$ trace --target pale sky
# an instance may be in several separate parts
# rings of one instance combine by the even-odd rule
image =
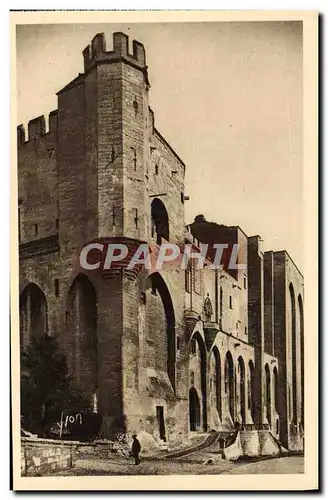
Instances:
[[[228,225],[239,225],[248,236],[259,234],[264,241],[264,250],[287,250],[302,271],[303,261],[303,195],[302,24],[295,22],[249,22],[229,23],[208,23],[108,24],[31,25],[17,27],[17,50],[18,112],[17,123],[27,125],[28,120],[42,114],[46,114],[57,107],[56,92],[83,71],[82,51],[97,32],[105,32],[108,50],[112,50],[112,32],[121,30],[130,36],[130,44],[134,38],[144,43],[149,70],[150,90],[150,104],[155,113],[155,125],[186,164],[186,193],[191,199],[185,203],[186,223],[192,222],[196,214],[203,213],[208,220]]]

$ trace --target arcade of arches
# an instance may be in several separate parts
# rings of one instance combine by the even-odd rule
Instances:
[[[198,431],[209,429],[219,430],[233,427],[238,423],[241,428],[258,427],[257,423],[255,389],[254,363],[252,359],[248,360],[241,355],[233,354],[229,351],[223,352],[215,345],[207,352],[204,339],[199,332],[195,332],[190,339],[189,384],[189,430]],[[279,420],[277,407],[278,393],[278,372],[276,366],[272,368],[265,364],[265,417],[263,425],[267,425],[277,435],[277,419]]]
[[[237,423],[243,428],[258,426],[256,395],[255,363],[253,359],[239,354],[233,349],[223,349],[214,344],[209,351],[203,334],[197,331],[192,334],[189,343],[189,371],[188,394],[189,420],[188,425],[189,431],[203,431],[231,428]],[[67,291],[65,317],[66,331],[63,341],[71,374],[76,382],[91,399],[97,391],[99,371],[97,327],[98,323],[98,300],[95,288],[86,276],[78,274]],[[147,326],[146,337],[152,340],[153,355],[149,354],[146,362],[158,372],[167,372],[172,388],[176,388],[176,349],[175,314],[171,296],[165,282],[159,273],[153,273],[146,279],[144,291],[145,322]],[[301,296],[295,297],[293,286],[289,285],[291,334],[287,344],[292,362],[288,387],[289,417],[290,423],[303,422],[303,400],[297,397],[301,389],[303,395],[303,381],[304,359],[302,352],[304,344],[303,321],[303,305]],[[39,286],[31,282],[23,290],[20,296],[20,339],[23,348],[35,335],[42,335],[48,332],[48,306],[45,294]],[[264,408],[263,413],[263,425],[267,425],[275,435],[279,437],[280,427],[280,419],[279,392],[282,388],[277,365],[266,362],[264,366],[263,393]]]

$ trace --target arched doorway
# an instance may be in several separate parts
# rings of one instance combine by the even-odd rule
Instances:
[[[156,242],[159,246],[162,243],[162,239],[169,241],[169,220],[167,211],[163,202],[158,198],[154,198],[151,204],[152,237],[156,237]]]
[[[245,380],[245,366],[243,358],[240,355],[238,359],[239,382],[239,391],[240,413],[242,422],[241,422],[244,426],[246,423],[246,412],[245,391],[246,387]]]
[[[255,400],[254,396],[255,392],[254,388],[255,384],[255,379],[254,375],[255,371],[253,362],[254,361],[250,360],[248,366],[248,404],[253,422],[255,422],[256,415],[255,412]]]
[[[200,395],[201,417],[201,425],[204,431],[207,431],[207,356],[205,344],[203,339],[199,332],[195,332],[192,336],[189,343],[190,347],[189,371],[190,375],[191,383]]]
[[[75,381],[92,402],[98,385],[98,350],[97,327],[97,296],[94,287],[88,278],[80,273],[75,279],[72,284],[68,293],[68,305],[66,313],[66,321],[67,331],[66,342],[68,349],[68,365]]]
[[[271,382],[270,369],[267,363],[265,366],[265,371],[266,391],[266,414],[268,422],[271,428],[272,423],[271,414]]]
[[[292,420],[296,425],[297,419],[297,350],[296,327],[296,315],[295,298],[294,289],[291,283],[289,287],[290,295],[290,301],[291,323],[291,347],[292,369]]]
[[[200,429],[201,420],[200,411],[200,402],[199,397],[197,391],[194,387],[191,387],[189,391],[189,418],[190,430],[192,431],[196,431]]]
[[[176,379],[175,381],[176,347],[175,316],[173,304],[171,296],[165,281],[159,273],[155,272],[148,277],[146,283],[146,310],[148,329],[148,335],[154,344],[154,367],[160,370],[167,371],[170,380],[173,388],[175,391]],[[162,355],[166,350],[166,357]]]
[[[48,311],[47,302],[44,294],[40,287],[33,283],[30,283],[25,287],[20,296],[19,304],[20,316],[20,344],[22,348],[26,346],[33,337],[46,334],[48,331]]]
[[[225,362],[225,391],[228,402],[228,406],[230,415],[234,422],[235,416],[235,389],[234,372],[234,368],[233,359],[229,350],[226,355]]]

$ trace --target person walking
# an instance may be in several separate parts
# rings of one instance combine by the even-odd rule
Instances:
[[[135,465],[141,464],[140,463],[140,461],[139,454],[141,450],[141,446],[136,434],[135,434],[131,437],[133,437],[132,450],[132,454],[135,460]]]

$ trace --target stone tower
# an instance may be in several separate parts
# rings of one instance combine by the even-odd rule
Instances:
[[[58,143],[57,147],[59,240],[63,259],[72,270],[72,277],[82,271],[94,285],[97,302],[97,348],[94,356],[84,362],[84,369],[79,368],[80,385],[85,378],[89,398],[95,391],[100,413],[104,418],[106,435],[113,429],[131,427],[135,429],[146,426],[143,418],[156,413],[155,407],[139,406],[140,396],[148,397],[150,378],[146,375],[156,368],[162,374],[155,377],[165,386],[163,401],[167,395],[175,400],[177,392],[177,380],[176,337],[178,329],[183,333],[183,294],[176,292],[183,289],[184,275],[175,269],[153,273],[141,268],[130,272],[124,264],[105,272],[89,272],[79,269],[78,256],[85,245],[94,240],[102,242],[112,241],[127,245],[132,254],[142,242],[154,246],[164,240],[182,244],[184,235],[184,165],[155,127],[153,114],[149,107],[148,98],[149,85],[144,46],[133,40],[133,54],[129,53],[129,39],[124,33],[113,33],[113,51],[107,51],[104,34],[97,34],[83,51],[84,72],[58,92]],[[155,334],[147,321],[150,307],[158,318]],[[79,331],[76,310],[84,304],[81,297],[73,312],[72,331]],[[97,369],[96,382],[90,387],[90,371]],[[166,412],[165,402],[157,401],[156,405]],[[174,292],[178,298],[173,309],[171,296]],[[67,344],[70,355],[74,347],[69,340]],[[76,352],[81,353],[81,346]]]

